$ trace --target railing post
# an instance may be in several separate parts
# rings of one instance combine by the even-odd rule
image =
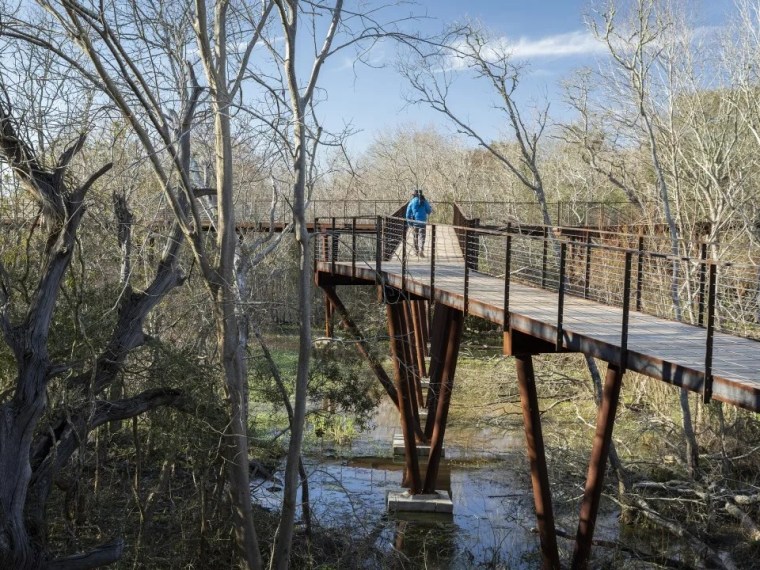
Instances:
[[[331,273],[334,274],[336,269],[336,259],[338,252],[338,247],[336,227],[336,218],[332,216],[331,222],[332,232],[331,257]]]
[[[585,262],[584,289],[583,298],[588,300],[590,289],[591,265],[591,235],[588,229],[586,233]]]
[[[512,236],[507,233],[505,247],[506,247],[505,256],[505,278],[503,304],[504,318],[503,316],[502,332],[508,332],[510,328],[509,303],[511,275],[511,253]]]
[[[430,269],[430,300],[433,301],[435,300],[435,272],[436,250],[436,225],[432,223],[431,228],[431,246]]]
[[[637,273],[636,282],[636,311],[641,311],[642,294],[643,284],[643,260],[644,240],[644,236],[639,236],[638,241]]]
[[[548,227],[544,225],[543,232],[543,240],[542,263],[541,284],[541,288],[544,288],[546,283],[547,260],[548,258]]]
[[[620,358],[619,366],[621,371],[625,371],[627,367],[627,351],[630,305],[631,283],[632,261],[632,251],[626,251],[625,258],[624,283],[623,313],[621,337]]]
[[[464,262],[464,269],[465,273],[464,278],[464,289],[463,312],[466,316],[468,312],[469,280],[469,230],[465,229],[464,234],[465,239]]]
[[[381,283],[382,255],[383,257],[383,244],[382,219],[380,216],[376,216],[376,257],[375,261],[376,269],[376,284],[380,285]]]
[[[402,236],[401,239],[402,243],[401,278],[401,290],[404,291],[405,289],[406,275],[407,251],[407,238],[406,234],[407,228],[407,223],[404,219],[401,223],[402,224],[401,231]]]
[[[352,259],[351,257],[352,265],[352,278],[356,278],[356,248],[357,244],[356,227],[356,217],[352,217],[352,244],[351,248],[352,252]]]
[[[318,252],[318,244],[320,237],[318,229],[318,218],[314,218],[314,230],[312,234],[312,239],[314,240],[313,247],[313,257],[314,273],[317,274]]]
[[[700,258],[699,281],[698,306],[698,326],[704,326],[704,320],[706,273],[707,243],[701,244]]]
[[[558,306],[557,327],[556,348],[557,352],[561,350],[563,342],[563,316],[564,308],[565,286],[564,284],[565,278],[567,243],[563,242],[560,246],[559,282],[558,285]]]
[[[703,389],[703,402],[708,404],[712,397],[712,388],[713,380],[712,367],[714,343],[715,310],[716,302],[716,296],[717,266],[714,262],[710,264],[707,298],[708,298],[707,315],[706,347],[705,354],[705,373]]]

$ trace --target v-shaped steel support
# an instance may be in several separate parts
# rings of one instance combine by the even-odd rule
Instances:
[[[531,353],[514,354],[524,419],[527,452],[530,465],[535,507],[542,554],[542,568],[547,569],[560,569],[555,525],[537,394],[535,376]],[[586,481],[584,496],[581,505],[575,548],[571,568],[576,569],[588,568],[594,531],[597,518],[612,435],[624,371],[616,364],[608,364],[602,399],[597,416],[596,429]]]

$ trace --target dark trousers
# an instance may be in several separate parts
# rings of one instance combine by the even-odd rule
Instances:
[[[413,239],[414,249],[417,254],[424,252],[424,248],[426,237],[426,226],[424,225],[418,226],[414,225],[412,226],[413,232]]]

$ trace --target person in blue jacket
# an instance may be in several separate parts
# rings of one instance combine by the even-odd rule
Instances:
[[[412,198],[407,206],[406,217],[408,225],[413,229],[413,242],[415,254],[424,257],[424,248],[426,236],[426,223],[430,214],[432,213],[432,207],[429,201],[425,197],[421,189],[415,189]]]

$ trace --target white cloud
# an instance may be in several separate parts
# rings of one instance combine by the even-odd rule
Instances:
[[[507,55],[517,59],[526,60],[542,58],[553,58],[595,54],[605,52],[605,45],[587,31],[573,31],[534,39],[523,37],[515,39],[504,36],[489,40],[480,53],[487,60],[499,59]],[[451,46],[467,54],[468,48],[463,43]],[[460,61],[458,64],[453,62],[455,67],[462,67],[464,62]]]
[[[587,31],[576,31],[568,33],[559,34],[537,39],[520,38],[516,42],[506,38],[501,38],[497,41],[504,42],[504,48],[515,57],[526,59],[545,57],[563,57],[599,53],[605,51],[605,46]]]

